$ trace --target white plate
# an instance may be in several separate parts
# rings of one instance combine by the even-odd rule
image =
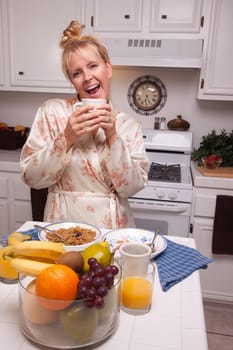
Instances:
[[[141,229],[133,228],[121,228],[123,229],[119,229],[112,231],[110,231],[103,235],[102,239],[107,241],[110,245],[112,253],[114,251],[119,254],[118,251],[121,244],[132,241],[139,242],[147,244],[150,244],[153,238],[154,234],[154,232]],[[155,240],[155,246],[154,251],[151,255],[151,258],[154,258],[160,254],[165,250],[167,246],[167,242],[166,240],[162,235],[158,234]]]
[[[65,229],[78,226],[81,228],[84,228],[92,230],[96,232],[96,236],[94,240],[91,242],[85,244],[79,245],[64,245],[65,249],[67,250],[71,250],[82,251],[91,244],[96,243],[101,239],[101,230],[97,227],[93,225],[83,222],[56,222],[44,226],[51,230],[57,230],[63,228]],[[43,230],[39,231],[38,236],[41,241],[48,241],[47,237],[46,236],[46,231],[42,229]]]

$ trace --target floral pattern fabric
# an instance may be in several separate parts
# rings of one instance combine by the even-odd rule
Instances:
[[[75,145],[67,153],[64,132],[68,117],[72,112],[76,99],[51,99],[44,103],[38,110],[28,138],[22,150],[20,161],[22,180],[31,187],[39,189],[48,187],[49,191],[44,216],[45,221],[52,222],[61,220],[84,221],[91,223],[103,228],[134,227],[134,222],[128,202],[128,198],[143,188],[147,184],[148,164],[140,125],[136,119],[124,113],[117,113],[116,122],[117,137],[111,148],[107,145],[104,131],[100,127],[95,136],[90,133],[79,137]]]

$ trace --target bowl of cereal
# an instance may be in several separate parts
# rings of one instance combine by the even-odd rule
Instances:
[[[42,241],[46,241],[63,243],[65,248],[67,251],[71,250],[82,251],[89,246],[100,241],[102,233],[100,229],[96,226],[85,222],[67,222],[63,221],[61,222],[56,222],[48,224],[42,227],[41,228],[38,234],[39,239]]]

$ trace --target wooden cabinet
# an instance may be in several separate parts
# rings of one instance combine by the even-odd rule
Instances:
[[[232,68],[233,56],[232,33],[232,25],[233,1],[229,0],[213,0],[213,5],[208,37],[204,42],[203,67],[202,65],[198,97],[201,99],[216,100],[233,100],[233,72]]]
[[[7,27],[8,39],[5,48],[10,54],[10,82],[9,90],[68,92],[73,92],[70,82],[64,76],[61,67],[61,51],[59,47],[59,41],[64,29],[73,19],[83,21],[83,0],[48,0],[43,0],[39,1],[35,0],[23,0],[19,1],[11,0],[2,0],[7,6]]]
[[[0,171],[0,231],[0,235],[4,235],[14,231],[26,221],[32,220],[32,216],[30,196],[30,188],[21,181],[18,171]]]

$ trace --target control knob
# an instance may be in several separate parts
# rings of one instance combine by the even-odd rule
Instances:
[[[177,199],[177,193],[175,192],[169,192],[168,194],[168,198],[171,200],[173,200]]]
[[[157,197],[161,199],[165,197],[165,192],[161,190],[160,190],[156,192]]]

